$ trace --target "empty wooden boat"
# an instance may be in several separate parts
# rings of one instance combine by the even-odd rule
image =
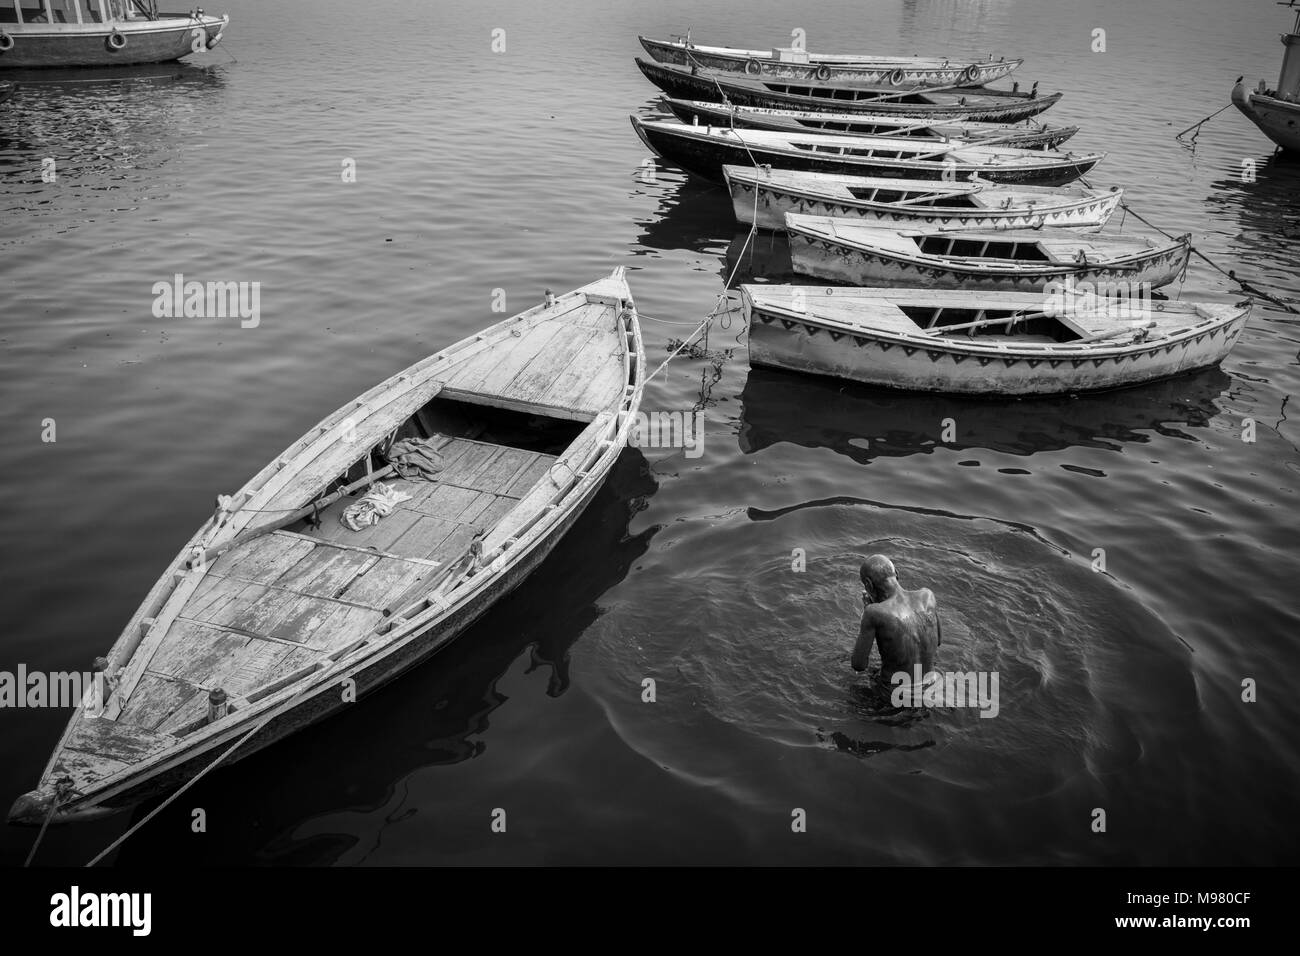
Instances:
[[[759,50],[695,44],[687,37],[668,41],[639,36],[639,40],[646,52],[658,62],[734,73],[826,82],[856,82],[902,86],[978,85],[1003,78],[1023,64],[1022,59],[954,59],[949,57],[889,56],[814,54],[798,48],[782,47]]]
[[[1093,231],[1104,226],[1124,196],[1121,189],[1100,190],[1076,185],[1053,187],[1001,185],[978,179],[952,182],[860,177],[760,167],[726,165],[723,170],[738,222],[747,226],[756,222],[761,229],[785,231],[787,213],[848,219],[886,227],[945,230],[972,229],[1018,229],[1048,226]]]
[[[212,49],[221,39],[230,17],[207,15],[200,9],[186,13],[158,13],[156,0],[0,0],[0,69],[20,69],[46,67],[78,67],[166,62]]]
[[[750,363],[907,390],[988,395],[1042,395],[1117,388],[1218,364],[1238,340],[1250,312],[1249,302],[1233,305],[1165,301],[1142,304],[1107,297],[1057,298],[1040,294],[955,292],[902,289],[743,285]]]
[[[107,704],[91,702],[74,713],[35,790],[15,801],[9,820],[28,824],[93,817],[176,787],[237,744],[236,760],[324,717],[440,650],[527,576],[566,532],[614,466],[638,411],[645,371],[638,317],[621,267],[610,276],[537,306],[429,356],[350,401],[310,430],[233,495],[181,550],[98,666],[106,676]]]
[[[1100,236],[1067,229],[971,230],[951,231],[890,229],[852,220],[790,214],[785,217],[794,271],[821,279],[865,286],[912,286],[935,289],[1038,291],[1051,282],[1073,277],[1077,281],[1121,283],[1134,287],[1157,288],[1174,280],[1185,269],[1190,251],[1190,235],[1172,241],[1138,236]]]
[[[649,150],[686,170],[714,182],[725,183],[724,165],[771,165],[779,168],[876,177],[939,180],[960,180],[975,174],[991,182],[1057,185],[1074,181],[1104,158],[1104,153],[1075,154],[1049,150],[970,144],[959,141],[929,142],[897,137],[858,137],[808,133],[800,134],[761,130],[742,130],[685,124],[673,119],[646,119],[633,115],[630,122]]]
[[[1021,92],[1015,84],[1010,92],[986,87],[931,89],[894,88],[856,84],[812,83],[750,77],[721,71],[701,70],[667,64],[654,63],[638,58],[637,65],[644,75],[662,91],[675,98],[687,100],[724,101],[754,107],[913,116],[926,119],[1014,123],[1039,114],[1058,102],[1062,93],[1038,96],[1036,83],[1030,92]]]
[[[1074,135],[1079,127],[1057,127],[1000,123],[971,123],[935,120],[922,120],[910,117],[803,110],[768,109],[694,100],[680,100],[664,96],[663,104],[683,122],[741,129],[761,129],[790,132],[837,133],[852,135],[897,136],[924,139],[956,139],[974,143],[995,143],[1023,148],[1055,148]]]

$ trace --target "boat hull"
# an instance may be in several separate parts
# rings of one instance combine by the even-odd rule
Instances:
[[[1099,160],[1095,157],[1049,163],[1008,165],[945,163],[941,161],[901,160],[894,162],[879,159],[766,148],[753,144],[747,145],[690,134],[696,127],[686,127],[683,131],[641,123],[634,116],[632,122],[637,134],[652,152],[688,171],[717,184],[725,184],[724,165],[749,166],[767,164],[784,169],[857,175],[870,177],[939,180],[946,178],[962,179],[975,174],[990,182],[1041,185],[1062,185],[1072,182],[1092,169]]]
[[[653,63],[637,58],[637,65],[649,80],[671,97],[687,100],[720,101],[724,98],[739,105],[776,109],[823,110],[973,122],[1015,123],[1042,113],[1058,102],[1062,93],[1036,96],[979,90],[960,91],[979,101],[964,105],[925,102],[924,94],[898,100],[856,99],[840,96],[846,90],[826,86],[822,95],[782,92],[731,74],[715,72],[694,74],[682,68]]]
[[[1190,334],[1177,341],[1156,343],[1147,348],[1118,348],[1084,356],[1051,356],[1038,352],[1016,353],[1013,349],[980,351],[937,342],[920,345],[869,334],[847,334],[818,323],[747,306],[749,321],[748,347],[751,365],[776,368],[902,390],[991,396],[1067,394],[1136,385],[1219,364],[1237,341],[1249,316],[1246,309],[1235,319],[1199,334]]]
[[[1003,78],[1022,65],[1023,60],[978,61],[966,63],[920,58],[894,57],[846,62],[847,58],[819,58],[811,54],[807,63],[783,61],[757,51],[731,50],[655,40],[644,36],[639,38],[645,51],[658,62],[687,67],[694,66],[753,76],[775,77],[806,81],[890,84],[904,88],[983,84]]]
[[[1063,282],[1071,276],[1078,283],[1123,284],[1128,287],[1158,288],[1174,280],[1185,268],[1190,248],[1185,241],[1120,264],[1076,268],[1056,265],[1035,269],[969,268],[956,263],[918,262],[891,255],[882,250],[871,250],[836,242],[832,238],[790,230],[791,262],[796,273],[820,279],[852,285],[892,288],[913,287],[933,289],[980,291],[1041,292],[1052,282]]]
[[[105,66],[165,62],[210,49],[217,42],[228,22],[228,17],[171,17],[154,21],[125,21],[100,24],[0,24],[0,29],[11,37],[12,47],[0,53],[0,70]]]
[[[1243,82],[1238,82],[1232,92],[1232,103],[1277,145],[1287,152],[1300,154],[1300,103],[1294,103],[1247,90]]]
[[[997,229],[1019,229],[1043,226],[1076,228],[1085,231],[1094,231],[1104,226],[1122,199],[1122,192],[1117,191],[1092,199],[1008,209],[954,209],[947,212],[935,207],[920,208],[819,196],[757,180],[746,180],[728,176],[727,181],[737,221],[743,225],[757,224],[760,229],[781,232],[786,230],[785,214],[790,213],[851,219],[911,229],[922,228],[941,230],[992,228]]]

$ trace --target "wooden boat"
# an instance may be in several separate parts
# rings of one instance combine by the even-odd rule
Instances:
[[[944,292],[925,289],[900,289],[743,285],[742,302],[747,324],[750,363],[907,390],[988,395],[1041,395],[1089,391],[1136,384],[1218,364],[1238,340],[1250,312],[1249,302],[1236,305],[1162,301],[1140,314],[1108,301],[1104,307],[1054,308],[1042,295],[1021,293]]]
[[[212,49],[221,39],[230,17],[206,15],[200,10],[186,14],[157,12],[156,0],[0,0],[0,69],[20,69],[46,67],[75,67],[165,62]]]
[[[1038,97],[1036,83],[1029,93],[1020,92],[1016,84],[1010,92],[986,87],[931,89],[892,88],[854,84],[805,83],[755,78],[719,71],[707,71],[650,62],[637,57],[636,63],[644,75],[670,97],[687,100],[729,101],[738,105],[779,109],[812,110],[910,116],[924,119],[1013,123],[1038,115],[1060,101],[1061,93]]]
[[[18,798],[9,814],[12,823],[86,819],[177,787],[242,739],[236,760],[346,706],[342,685],[364,695],[442,648],[525,578],[545,557],[597,491],[623,448],[641,400],[645,366],[639,322],[622,267],[610,276],[521,313],[432,355],[356,397],[310,430],[248,482],[188,542],[143,602],[102,664],[111,690],[106,708],[75,711],[35,790]],[[437,440],[443,467],[433,480],[389,478],[380,456],[406,438]],[[376,479],[410,496],[376,524],[352,532],[339,518]]]
[[[1072,277],[1077,281],[1123,283],[1134,288],[1158,288],[1172,281],[1185,269],[1190,251],[1190,237],[1186,235],[1172,242],[1138,236],[1115,237],[1083,234],[1073,229],[966,230],[896,230],[850,220],[788,213],[786,219],[793,268],[798,274],[863,286],[913,286],[938,289],[1041,291],[1050,283]]]
[[[882,227],[923,228],[947,231],[965,229],[1019,229],[1049,226],[1094,231],[1104,226],[1124,196],[1118,186],[1105,191],[1076,185],[1053,187],[1001,185],[980,179],[948,182],[860,177],[760,167],[726,165],[723,170],[737,220],[744,225],[757,224],[762,230],[785,231],[787,213],[855,220]]]
[[[1058,127],[987,123],[966,123],[953,121],[921,120],[909,117],[802,110],[783,110],[738,106],[734,104],[683,100],[664,97],[662,103],[684,123],[719,126],[727,128],[758,129],[802,133],[840,133],[852,135],[899,136],[924,139],[958,139],[973,143],[990,142],[1023,148],[1056,147],[1074,135],[1079,127]]]
[[[954,60],[948,57],[916,57],[815,54],[796,48],[753,50],[695,44],[688,38],[664,41],[640,36],[639,41],[648,54],[657,62],[757,76],[771,76],[796,80],[828,82],[856,82],[902,86],[978,85],[1002,79],[1023,64],[1021,59]]]
[[[1254,91],[1247,89],[1243,77],[1239,77],[1231,92],[1231,102],[1284,151],[1300,153],[1300,51],[1300,9],[1291,32],[1280,36],[1285,50],[1276,90],[1267,90],[1262,79]],[[1296,7],[1294,0],[1288,6]]]
[[[630,122],[650,151],[694,174],[714,182],[724,183],[724,165],[771,165],[778,168],[887,178],[960,179],[976,174],[987,180],[1003,183],[1065,184],[1079,178],[1104,158],[1104,153],[1073,154],[1060,151],[971,144],[958,141],[918,142],[899,137],[855,137],[811,133],[799,134],[760,130],[740,130],[684,124],[676,120],[632,118]]]
[[[0,82],[0,103],[7,100],[17,91],[17,84],[6,82]]]

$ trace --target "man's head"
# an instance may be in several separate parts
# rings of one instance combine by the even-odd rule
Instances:
[[[873,600],[882,600],[891,596],[898,587],[895,568],[890,559],[879,553],[868,557],[860,567],[860,577],[865,590],[872,596]]]

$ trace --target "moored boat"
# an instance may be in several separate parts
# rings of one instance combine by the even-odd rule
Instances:
[[[928,139],[957,139],[975,143],[992,141],[999,144],[1024,148],[1057,147],[1075,134],[1079,127],[1063,127],[928,120],[897,116],[828,112],[824,111],[767,109],[712,102],[679,100],[664,96],[663,104],[684,123],[803,133],[841,133],[851,135],[899,136]]]
[[[645,366],[639,322],[622,267],[610,276],[539,305],[429,356],[363,393],[320,422],[230,497],[219,497],[217,512],[180,551],[96,669],[101,684],[73,714],[34,791],[17,798],[9,821],[26,825],[89,819],[175,788],[233,748],[237,760],[335,712],[444,647],[529,574],[559,541],[603,482],[626,443],[641,400]]]
[[[862,177],[760,167],[726,165],[723,170],[738,222],[773,231],[785,231],[787,213],[848,219],[886,227],[925,228],[940,230],[1038,228],[1045,226],[1074,228],[1092,232],[1104,226],[1124,196],[1119,186],[1104,191],[1075,184],[1055,187],[1007,186],[980,180],[942,182]]]
[[[1076,281],[1116,283],[1135,290],[1158,288],[1176,279],[1186,267],[1191,248],[1189,235],[1172,241],[1136,236],[1100,236],[1069,229],[968,230],[952,231],[895,229],[853,220],[786,214],[792,264],[797,274],[862,286],[914,286],[935,289],[993,290],[1031,292],[1045,289],[1050,283],[1071,277]]]
[[[855,82],[909,86],[979,85],[1003,78],[1022,65],[1023,59],[992,59],[962,60],[948,57],[886,56],[815,54],[796,47],[781,47],[759,50],[695,44],[688,38],[665,41],[639,36],[639,41],[648,54],[658,62],[749,75],[824,82]]]
[[[1268,90],[1262,78],[1255,90],[1248,90],[1244,77],[1239,77],[1231,92],[1231,102],[1267,136],[1285,151],[1300,154],[1300,51],[1300,9],[1298,9],[1295,24],[1290,32],[1280,37],[1285,49],[1276,89]],[[1293,0],[1286,5],[1293,7],[1298,6]]]
[[[877,177],[960,180],[974,174],[992,182],[1052,185],[1069,183],[1083,175],[1105,157],[1102,153],[1073,154],[1058,151],[974,144],[957,141],[913,141],[900,137],[856,137],[828,134],[800,134],[761,130],[740,130],[684,124],[676,120],[643,118],[633,115],[630,122],[650,151],[694,174],[718,183],[724,182],[724,165],[771,165],[779,168]]]
[[[159,13],[155,0],[0,0],[0,69],[99,66],[165,62],[213,49],[221,40],[229,20],[228,15],[212,16],[197,10],[186,13]]]
[[[1218,364],[1237,341],[1251,312],[1249,303],[1233,305],[1164,301],[1134,309],[1110,299],[1081,305],[1036,294],[931,291],[927,289],[898,289],[744,285],[741,291],[751,365],[773,367],[907,390],[986,395],[1040,395],[1079,392],[1132,385]]]
[[[644,75],[670,97],[687,100],[728,101],[739,105],[769,108],[897,115],[971,122],[1015,123],[1042,113],[1061,99],[1061,92],[1039,97],[1036,83],[1030,92],[1020,92],[1017,84],[1009,91],[987,87],[914,89],[903,87],[898,89],[860,84],[831,84],[759,79],[720,71],[696,70],[637,58],[636,63]]]

